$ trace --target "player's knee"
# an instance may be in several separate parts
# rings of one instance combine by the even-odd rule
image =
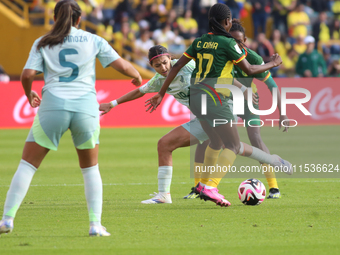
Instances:
[[[240,146],[241,148],[240,143],[236,143],[238,144],[234,144],[233,147],[232,151],[236,154],[238,154],[240,150]]]
[[[236,154],[238,154],[240,150],[240,143],[236,144],[237,143],[231,143],[226,145],[225,144],[225,149],[228,149],[232,151]]]
[[[169,139],[166,138],[168,137],[162,137],[158,142],[157,149],[158,147],[158,151],[169,151],[170,149],[170,143]]]
[[[217,149],[222,148],[223,144],[223,143],[220,139],[214,140],[211,139],[209,144],[209,148],[210,146],[212,149],[219,150]]]
[[[158,151],[166,151],[171,152],[177,149],[178,148],[183,146],[183,141],[182,143],[181,139],[177,139],[173,137],[165,135],[158,141]]]

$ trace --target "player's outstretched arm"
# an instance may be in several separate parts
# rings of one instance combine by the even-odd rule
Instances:
[[[146,95],[141,92],[140,92],[139,88],[136,89],[131,91],[115,100],[112,101],[108,103],[104,103],[100,104],[99,109],[101,112],[102,110],[101,116],[107,113],[113,108],[119,104],[126,103],[124,102],[132,101]]]
[[[21,82],[27,98],[32,108],[33,107],[34,108],[39,106],[41,102],[41,100],[37,93],[31,90],[32,88],[32,84],[37,71],[32,69],[24,69],[21,75]]]
[[[141,76],[138,71],[134,68],[132,64],[125,60],[121,58],[119,58],[111,63],[110,66],[112,67],[121,73],[129,77],[133,78],[132,83],[133,84],[136,86],[140,86],[142,82],[142,80]]]
[[[186,56],[182,55],[181,57],[171,69],[159,92],[158,94],[147,100],[145,106],[148,107],[146,111],[152,110],[149,112],[152,113],[158,106],[161,102],[168,88],[178,73],[191,59],[187,58]]]
[[[252,65],[245,59],[244,59],[237,64],[245,73],[249,76],[256,74],[262,73],[274,67],[278,66],[282,64],[282,60],[280,56],[276,53],[271,57],[271,61],[263,65]]]

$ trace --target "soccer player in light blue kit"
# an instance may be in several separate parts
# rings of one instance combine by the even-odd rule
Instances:
[[[172,152],[178,148],[187,147],[191,145],[198,144],[195,156],[194,170],[195,168],[203,165],[203,161],[206,145],[199,143],[210,139],[204,131],[199,121],[195,118],[189,122],[175,128],[161,138],[158,142],[158,191],[153,198],[141,201],[142,204],[151,204],[172,203],[170,191],[173,170],[172,161]],[[158,92],[164,83],[168,74],[173,66],[176,64],[178,60],[172,60],[166,48],[160,45],[150,47],[148,55],[150,64],[157,72],[152,79],[142,86],[126,94],[111,102],[100,104],[100,110],[103,111],[102,114],[106,114],[114,107],[120,104],[134,100],[143,96],[147,93]],[[173,96],[181,104],[189,108],[189,91],[190,81],[192,73],[195,68],[195,61],[190,61],[180,70],[170,85],[166,93]],[[279,156],[271,155],[247,144],[241,142],[243,150],[238,154],[258,160],[262,159],[269,164],[279,167],[282,163]],[[195,182],[195,187],[200,180],[200,173],[194,172]],[[236,86],[242,86],[241,83]],[[228,104],[232,104],[231,100]],[[187,195],[185,198],[189,198]]]
[[[5,202],[3,217],[0,223],[0,233],[10,233],[13,229],[13,221],[20,206],[27,192],[34,174],[49,150],[57,150],[60,138],[67,130],[71,130],[72,138],[78,154],[79,162],[84,179],[85,192],[90,222],[89,236],[106,236],[110,235],[101,224],[102,204],[102,182],[98,166],[98,149],[100,128],[99,121],[99,106],[96,99],[95,82],[95,61],[97,56],[104,68],[110,66],[122,73],[133,78],[132,83],[138,87],[142,80],[137,70],[128,62],[122,59],[105,40],[98,36],[77,29],[80,22],[81,11],[77,3],[72,0],[63,0],[57,3],[54,12],[55,24],[52,30],[34,42],[33,46],[21,77],[22,84],[26,95],[32,107],[40,106],[25,144],[21,161],[11,183]],[[44,73],[45,84],[42,90],[42,99],[31,89],[34,76],[40,72]]]

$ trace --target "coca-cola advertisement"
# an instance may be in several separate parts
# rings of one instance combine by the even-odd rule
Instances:
[[[292,120],[290,126],[305,125],[317,125],[340,124],[340,87],[336,78],[300,79],[285,79],[275,79],[282,93],[282,88],[287,88],[286,98],[291,100],[287,104],[287,116]],[[145,101],[153,95],[148,93],[145,96],[134,101],[125,103],[117,106],[107,114],[101,117],[101,127],[144,127],[177,126],[190,120],[190,113],[189,109],[178,102],[171,96],[167,95],[157,110],[153,113],[146,112]],[[5,100],[5,106],[4,110],[0,112],[1,119],[0,128],[30,128],[37,110],[30,107],[20,82],[16,81],[7,84],[2,87]],[[109,102],[136,88],[127,80],[114,80],[112,81],[96,81],[97,98],[99,103]],[[260,99],[260,109],[265,110],[271,108],[272,102],[272,95],[265,85],[257,81],[258,92]],[[268,116],[261,116],[264,125],[278,125],[277,121],[267,121],[278,119],[279,115],[278,110]],[[44,83],[43,81],[35,81],[32,88],[40,94]],[[305,93],[289,92],[288,88],[298,88],[306,90],[310,92],[310,100]],[[294,103],[294,99],[302,99],[306,97],[305,103]],[[305,108],[310,114],[306,114],[300,109]]]
[[[190,120],[190,113],[189,109],[176,101],[172,96],[166,95],[161,107],[153,113],[146,112],[145,101],[153,94],[146,94],[145,96],[136,100],[119,105],[112,110],[107,114],[101,117],[101,127],[148,127],[177,126]],[[1,119],[0,128],[30,128],[38,108],[32,108],[29,104],[22,88],[21,83],[16,80],[2,87],[5,94],[6,105],[5,110],[0,112]],[[116,99],[132,90],[137,88],[127,80],[101,81],[96,82],[97,99],[98,103],[109,102]],[[44,84],[44,81],[34,81],[32,88],[41,95],[41,91]]]
[[[286,113],[289,118],[293,120],[292,126],[301,125],[340,125],[340,93],[339,78],[282,78],[280,79],[275,79],[276,82],[281,91],[281,103],[286,102]],[[259,103],[260,109],[270,109],[272,102],[271,95],[266,85],[259,82],[257,82],[258,93],[260,98]],[[266,116],[261,116],[261,120],[270,119],[278,119],[279,115],[277,108],[273,114]],[[297,92],[287,92],[285,96],[282,93],[284,90],[289,91],[295,90]],[[304,103],[298,103],[300,102],[307,101]],[[285,97],[288,100],[284,100]]]

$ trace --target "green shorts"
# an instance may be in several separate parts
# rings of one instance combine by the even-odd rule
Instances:
[[[93,149],[99,142],[100,127],[99,122],[99,116],[92,116],[85,113],[72,112],[64,110],[43,110],[40,108],[35,118],[31,129],[25,142],[35,142],[41,146],[53,150],[57,150],[60,139],[65,132],[70,129],[74,145],[79,149]]]
[[[248,102],[246,99],[244,102],[244,115],[238,115],[239,117],[245,121],[245,123],[246,127],[253,126],[261,126],[260,116],[258,115],[256,115],[251,112],[250,111],[248,106]],[[253,105],[255,109],[259,110],[259,105]],[[258,94],[256,93],[257,98],[259,98]]]
[[[233,116],[231,104],[228,103],[230,99],[229,97],[226,97],[218,93],[219,98],[214,94],[209,95],[205,91],[198,89],[191,89],[190,94],[190,109],[195,116],[201,121],[207,121],[211,127],[215,127],[224,124],[229,123],[234,120],[234,116]],[[202,114],[202,95],[206,95],[206,103],[207,101],[206,110],[206,114]]]

